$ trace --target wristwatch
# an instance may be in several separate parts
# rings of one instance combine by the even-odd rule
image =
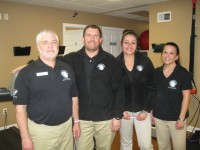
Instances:
[[[183,122],[185,121],[185,118],[180,118],[177,120],[179,120]]]

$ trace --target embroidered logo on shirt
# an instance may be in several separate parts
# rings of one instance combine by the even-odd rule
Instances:
[[[142,71],[143,70],[143,66],[141,65],[137,65],[136,68],[138,71]]]
[[[66,70],[62,70],[61,72],[61,76],[64,78],[63,81],[68,80],[70,80],[68,73]]]
[[[169,83],[169,87],[168,88],[172,89],[176,89],[175,85],[176,86],[177,85],[177,81],[175,80],[171,80]]]
[[[104,70],[105,66],[105,65],[101,63],[97,65],[97,68],[100,70]]]
[[[12,96],[15,98],[17,98],[16,94],[18,93],[18,90],[14,89],[13,88]]]

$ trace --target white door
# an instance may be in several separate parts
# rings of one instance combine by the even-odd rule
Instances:
[[[103,39],[102,48],[106,51],[110,53],[116,57],[117,56],[121,53],[121,41],[122,33],[124,29],[122,28],[118,28],[106,27],[102,27],[103,37]]]
[[[81,49],[83,45],[82,39],[83,29],[78,29],[76,30],[66,30],[65,35],[65,39],[64,43],[65,47],[65,53],[63,54],[71,53],[69,52],[77,51]]]
[[[63,45],[67,47],[65,47],[65,53],[63,54],[67,54],[71,52],[76,51],[82,48],[83,44],[82,39],[83,34],[83,30],[86,25],[70,24],[65,24],[64,22],[63,27]],[[121,47],[120,42],[122,34],[122,33],[124,29],[120,28],[104,27],[102,27],[103,39],[102,48],[106,51],[110,53],[116,57],[117,56],[121,53]]]
[[[81,49],[83,45],[82,39],[83,35],[83,30],[86,25],[70,24],[65,24],[64,22],[63,27],[63,45],[65,46],[65,50],[64,55],[69,53],[72,52],[77,51]]]

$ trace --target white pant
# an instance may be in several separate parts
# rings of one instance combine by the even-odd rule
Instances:
[[[137,121],[139,120],[135,119],[136,118],[128,120],[122,119],[120,131],[120,149],[123,150],[132,150],[132,149],[133,141],[132,143],[133,135],[133,125],[134,123],[137,137],[138,144],[141,150],[153,150],[153,146],[151,142],[151,116],[149,112],[148,115],[146,119],[142,121]],[[136,113],[130,112],[127,113],[132,116],[136,116],[139,112]]]

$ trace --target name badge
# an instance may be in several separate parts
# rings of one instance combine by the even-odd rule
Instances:
[[[38,76],[43,76],[48,75],[48,72],[40,72],[35,74]]]

